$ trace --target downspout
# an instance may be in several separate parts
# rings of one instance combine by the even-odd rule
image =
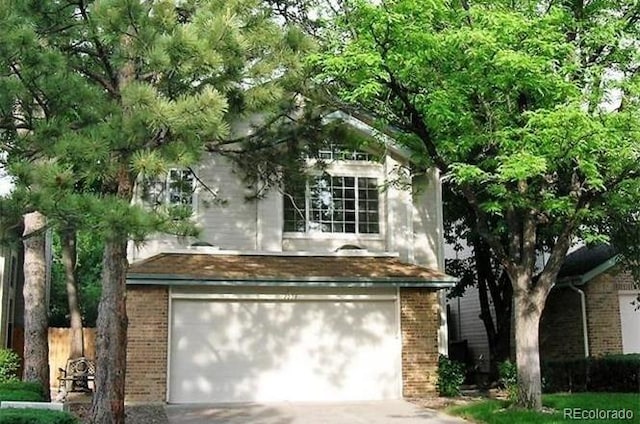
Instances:
[[[580,295],[581,306],[582,322],[583,331],[584,349],[584,354],[585,358],[589,356],[589,349],[588,330],[586,310],[586,301],[585,294],[583,290],[579,289],[570,281],[569,287]]]

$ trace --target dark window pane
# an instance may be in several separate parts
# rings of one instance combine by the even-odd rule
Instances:
[[[355,224],[350,223],[346,223],[345,226],[345,232],[348,233],[355,233]]]

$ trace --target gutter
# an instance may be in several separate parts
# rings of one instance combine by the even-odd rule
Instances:
[[[584,354],[585,358],[589,357],[589,347],[588,330],[586,310],[586,301],[585,294],[583,290],[579,289],[570,281],[567,286],[580,295],[581,306],[582,324],[583,332],[584,350]]]

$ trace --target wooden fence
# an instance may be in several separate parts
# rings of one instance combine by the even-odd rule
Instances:
[[[50,386],[57,387],[58,368],[65,368],[70,352],[70,344],[71,332],[70,328],[49,328],[48,339],[49,337],[49,355],[50,377]],[[84,342],[84,356],[95,360],[95,328],[83,328]]]

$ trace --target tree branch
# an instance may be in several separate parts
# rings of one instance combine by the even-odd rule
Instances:
[[[409,121],[413,132],[420,138],[424,145],[432,160],[442,173],[447,173],[449,169],[449,165],[439,154],[430,132],[424,121],[423,117],[409,98],[405,89],[397,80],[389,68],[384,66],[389,78],[387,85],[395,96],[401,101],[404,107],[403,111],[405,116]]]
[[[86,68],[78,66],[79,67],[74,67],[75,70],[93,80],[99,84],[110,94],[117,99],[119,97],[119,93],[109,80],[103,76]]]
[[[89,28],[92,34],[92,40],[95,46],[98,57],[106,72],[110,81],[116,92],[116,96],[119,97],[119,94],[117,90],[118,84],[118,74],[114,70],[109,60],[109,56],[104,46],[93,32],[92,24],[86,10],[85,0],[79,0],[77,4],[82,18]]]
[[[43,94],[37,92],[39,91],[31,81],[26,81],[26,80],[21,73],[18,66],[11,62],[10,66],[13,72],[23,85],[29,92],[35,101],[41,109],[47,119],[49,118],[50,114],[49,108],[44,99],[40,97]]]

